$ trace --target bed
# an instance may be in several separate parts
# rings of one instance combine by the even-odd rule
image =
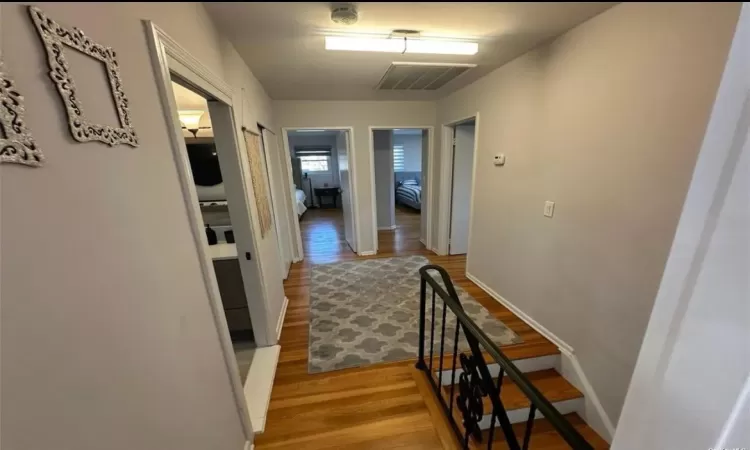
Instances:
[[[296,211],[299,219],[300,219],[307,209],[305,205],[306,196],[305,192],[297,188],[295,193],[296,197]]]
[[[421,187],[417,180],[405,180],[398,182],[395,193],[395,199],[396,203],[408,206],[417,210],[421,210]]]

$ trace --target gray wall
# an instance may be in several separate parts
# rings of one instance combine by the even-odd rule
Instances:
[[[374,166],[376,197],[377,219],[377,224],[378,228],[389,228],[395,225],[395,194],[393,178],[393,141],[394,137],[392,131],[388,130],[373,130]]]
[[[688,192],[674,240],[630,386],[612,448],[618,450],[672,448],[746,448],[750,439],[750,287],[748,280],[750,268],[750,113],[750,7],[744,3],[741,19]]]
[[[677,3],[642,4],[628,2],[616,6],[549,43],[530,52],[438,102],[438,125],[479,113],[478,148],[467,271],[574,348],[584,370],[612,421],[617,422],[667,257],[738,16],[739,4]],[[543,217],[544,200],[556,201],[554,219]],[[493,155],[501,150],[508,158],[504,168],[492,165]]]
[[[151,63],[142,19],[151,19],[239,92],[245,87],[245,118],[271,123],[267,98],[198,3],[156,4],[76,3],[40,5],[51,17],[67,25],[80,27],[89,37],[116,50],[132,119],[141,144],[139,148],[75,142],[70,136],[61,101],[47,73],[46,56],[25,7],[3,3],[2,8],[3,57],[26,100],[26,122],[47,158],[46,166],[37,170],[4,163],[0,168],[2,211],[1,233],[2,359],[2,448],[18,450],[50,449],[71,450],[243,449],[245,438],[229,381],[184,204]],[[100,82],[104,76],[100,66],[88,61],[73,70],[87,113],[95,117],[104,108],[108,94]],[[263,273],[280,266],[262,247],[261,262],[274,261]],[[268,276],[265,289],[274,289]]]
[[[411,172],[420,172],[422,163],[422,140],[421,131],[419,135],[407,134],[400,134],[397,132],[393,132],[393,145],[402,145],[404,149],[404,171]]]

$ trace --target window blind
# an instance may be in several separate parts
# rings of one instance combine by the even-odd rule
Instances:
[[[332,152],[331,146],[295,146],[294,149],[296,157],[309,156],[331,156]]]
[[[399,172],[405,170],[404,154],[404,150],[403,145],[393,145],[393,165],[394,171]]]

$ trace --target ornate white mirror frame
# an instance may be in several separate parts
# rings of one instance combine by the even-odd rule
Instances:
[[[116,54],[112,48],[104,46],[93,41],[77,28],[67,29],[48,17],[38,7],[30,6],[29,12],[41,38],[47,53],[51,77],[66,107],[70,129],[74,139],[80,142],[99,141],[112,146],[123,143],[137,148],[138,139],[130,120],[127,99],[123,91]],[[64,46],[70,47],[105,64],[112,95],[116,106],[120,127],[114,127],[93,123],[85,115],[77,95],[75,83],[69,71],[69,67],[64,54]]]

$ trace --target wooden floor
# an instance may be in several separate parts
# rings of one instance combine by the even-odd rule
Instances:
[[[465,277],[465,256],[438,256],[424,248],[419,239],[420,220],[419,213],[406,209],[397,209],[395,230],[379,232],[379,252],[377,256],[364,257],[356,256],[345,242],[341,210],[309,210],[300,223],[304,247],[305,261],[293,265],[284,289],[289,303],[280,341],[281,351],[264,433],[256,436],[255,449],[316,449],[339,448],[374,449],[442,449],[441,436],[446,436],[438,420],[433,421],[430,412],[439,413],[423,399],[424,383],[419,384],[422,374],[414,369],[414,361],[397,362],[311,375],[307,373],[310,265],[353,259],[421,254],[447,269],[453,280],[520,336],[524,343],[502,348],[510,358],[539,356],[559,353],[557,348]]]

